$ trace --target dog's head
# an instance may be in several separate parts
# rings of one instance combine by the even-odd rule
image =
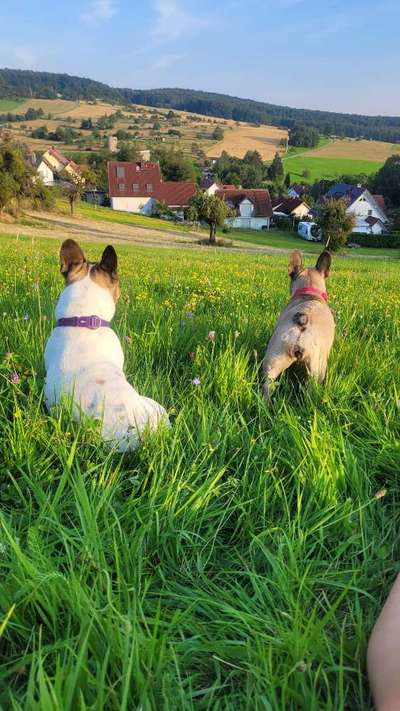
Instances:
[[[289,261],[288,271],[290,279],[290,289],[291,293],[300,288],[310,287],[318,289],[326,293],[326,285],[325,280],[328,278],[331,264],[331,256],[329,252],[325,250],[318,257],[315,267],[305,267],[303,263],[301,252],[298,250],[294,250]]]
[[[73,239],[67,239],[62,243],[60,251],[60,270],[65,280],[67,286],[80,281],[88,277],[97,285],[109,291],[115,303],[116,303],[120,295],[119,279],[117,270],[118,264],[117,255],[113,246],[108,245],[103,252],[99,262],[88,262],[80,246]]]
[[[56,308],[56,318],[75,316],[86,316],[95,315],[106,320],[111,320],[115,312],[115,306],[120,294],[119,280],[117,269],[117,256],[113,246],[107,246],[103,252],[99,262],[88,262],[80,246],[73,239],[67,239],[62,243],[60,251],[60,270],[65,280],[66,286],[59,298]]]

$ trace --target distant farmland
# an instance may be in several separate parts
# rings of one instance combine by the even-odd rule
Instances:
[[[368,161],[384,161],[393,154],[400,153],[400,144],[392,144],[387,142],[367,140],[337,139],[327,143],[316,150],[308,151],[305,155],[311,157],[346,159]]]
[[[24,99],[10,99],[6,98],[8,99],[0,99],[0,113],[5,112],[16,112],[15,110],[20,108],[23,103],[24,103]]]
[[[284,165],[285,173],[289,172],[294,180],[301,178],[307,182],[313,182],[320,179],[336,179],[344,174],[358,174],[363,173],[370,175],[376,172],[382,165],[384,161],[358,160],[354,160],[350,158],[342,159],[313,157],[305,155],[284,158]],[[304,171],[309,171],[310,175],[306,178],[302,176]]]
[[[224,127],[224,136],[223,140],[213,145],[207,150],[206,155],[210,157],[219,157],[223,151],[233,156],[242,158],[248,150],[257,150],[265,161],[272,160],[276,152],[283,151],[279,141],[287,138],[287,130],[283,130],[275,127],[266,125],[254,126],[247,124],[242,124],[238,126],[230,121],[228,127]]]

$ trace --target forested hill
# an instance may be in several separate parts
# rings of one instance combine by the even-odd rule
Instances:
[[[187,89],[171,88],[148,90],[135,90],[127,88],[114,88],[102,83],[90,79],[55,73],[7,69],[0,69],[0,98],[17,96],[47,98],[54,98],[61,94],[64,99],[98,99],[111,102],[132,103],[183,110],[212,116],[256,123],[262,123],[291,128],[295,125],[302,124],[315,127],[320,133],[351,137],[363,137],[400,143],[400,117],[370,116],[293,108],[219,94]]]

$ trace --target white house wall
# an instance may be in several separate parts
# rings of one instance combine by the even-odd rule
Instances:
[[[153,197],[111,197],[111,209],[147,215],[151,215],[153,207],[154,201]]]
[[[249,229],[260,230],[264,227],[269,228],[270,224],[270,217],[237,217],[235,218],[226,220],[226,223],[234,228]]]
[[[43,160],[39,165],[37,169],[37,172],[39,176],[42,180],[45,185],[49,185],[53,184],[54,180],[54,176],[53,171],[49,168]]]

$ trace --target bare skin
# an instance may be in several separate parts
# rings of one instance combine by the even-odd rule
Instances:
[[[381,611],[371,634],[368,647],[367,659],[368,673],[376,710],[381,711],[400,711],[400,574],[395,582],[384,606]]]

